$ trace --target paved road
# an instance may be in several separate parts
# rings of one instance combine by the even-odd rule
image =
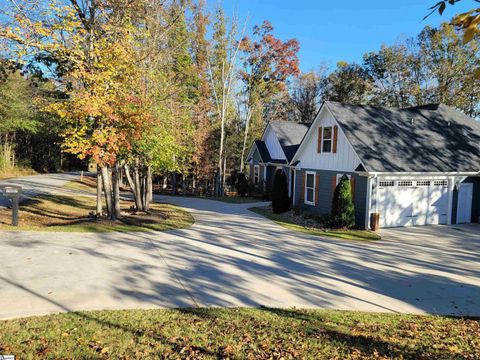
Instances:
[[[383,241],[370,243],[325,239],[291,232],[247,210],[252,204],[231,205],[210,200],[175,197],[157,197],[156,200],[178,204],[192,212],[197,222],[191,228],[163,233],[101,234],[45,233],[22,232],[12,233],[0,232],[0,318],[5,318],[74,310],[202,306],[243,306],[312,307],[394,312],[480,315],[480,225],[464,225],[455,227],[435,226],[383,231]]]
[[[67,189],[62,188],[67,182],[75,179],[79,179],[80,173],[64,173],[62,174],[47,174],[31,176],[27,176],[13,179],[0,180],[0,185],[17,185],[21,186],[23,195],[21,200],[41,194],[48,194],[61,191],[62,192],[71,192]],[[3,207],[10,206],[10,201],[0,195],[0,208]]]

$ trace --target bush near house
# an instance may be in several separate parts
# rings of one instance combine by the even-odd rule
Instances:
[[[280,169],[276,171],[273,183],[271,196],[272,200],[272,206],[273,212],[278,214],[286,212],[290,209],[290,199],[288,196],[288,188],[287,179],[285,173]]]
[[[249,189],[249,185],[244,173],[239,173],[236,179],[236,187],[238,195],[242,196],[240,197],[245,197]]]
[[[339,183],[335,189],[332,202],[332,211],[331,222],[333,227],[340,228],[351,228],[355,226],[355,211],[351,191],[351,185],[349,179],[346,175],[343,175]]]
[[[266,189],[265,183],[266,182],[262,181],[257,185],[255,185],[253,181],[249,179],[248,184],[248,195],[252,197],[260,198],[265,199],[267,195],[266,192],[265,187]]]

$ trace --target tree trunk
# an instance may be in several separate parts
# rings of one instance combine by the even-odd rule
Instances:
[[[125,163],[124,168],[126,177],[133,194],[136,208],[137,211],[141,211],[142,207],[141,195],[139,195],[139,185],[136,180],[138,174],[138,170],[134,167],[134,177],[133,179],[131,175],[129,166]]]
[[[186,182],[185,175],[182,174],[182,196],[185,196],[186,194]]]
[[[162,189],[166,189],[168,186],[168,175],[164,175],[163,178],[163,182]]]
[[[176,195],[177,191],[176,193],[176,174],[174,171],[172,174],[172,189],[173,195]]]
[[[121,218],[120,199],[119,182],[120,184],[120,172],[119,168],[118,163],[116,163],[113,169],[112,177],[113,181],[113,207],[115,218],[117,219]]]
[[[96,205],[96,215],[98,216],[102,216],[102,180],[100,168],[97,165],[97,186]]]
[[[251,116],[251,110],[249,110],[247,116],[247,120],[245,126],[244,140],[243,143],[241,158],[240,172],[243,172],[244,164],[245,150],[246,150],[248,135],[249,127]]]
[[[145,204],[146,211],[148,211],[150,206],[150,203],[153,202],[153,189],[152,174],[151,169],[148,165],[147,170],[147,180],[146,178],[147,184],[147,188],[146,186],[147,194],[147,200]]]
[[[101,166],[101,170],[103,186],[107,211],[107,215],[109,219],[114,220],[115,220],[114,205],[113,203],[111,178],[109,170],[107,166]]]
[[[133,176],[135,190],[134,194],[135,194],[136,203],[137,211],[142,211],[144,208],[144,204],[143,193],[142,188],[140,171],[139,164],[139,160],[135,158],[134,173],[134,178]]]

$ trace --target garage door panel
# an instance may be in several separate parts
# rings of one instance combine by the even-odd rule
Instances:
[[[379,181],[377,206],[380,213],[380,226],[385,227],[397,227],[418,225],[439,224],[445,224],[447,220],[448,196],[448,181],[444,180],[403,180],[384,180]]]

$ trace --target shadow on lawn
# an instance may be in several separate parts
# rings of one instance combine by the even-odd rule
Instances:
[[[302,335],[319,341],[326,340],[333,345],[340,343],[350,351],[360,350],[363,355],[393,358],[401,357],[407,359],[429,358],[435,354],[434,348],[422,346],[420,350],[415,350],[408,346],[382,340],[375,336],[355,335],[336,329],[330,322],[326,323],[321,314],[307,314],[303,311],[261,307],[260,310],[268,313],[302,322]],[[0,279],[60,308],[70,314],[65,316],[75,317],[82,321],[93,322],[104,328],[117,329],[139,339],[145,337],[171,347],[172,350],[178,354],[188,354],[187,350],[199,355],[205,355],[223,359],[224,355],[223,347],[231,344],[220,342],[212,345],[212,341],[209,341],[210,349],[203,345],[195,345],[178,337],[167,338],[156,326],[154,331],[146,326],[142,327],[135,323],[134,319],[129,319],[130,324],[112,321],[104,318],[100,315],[96,316],[94,312],[82,312],[72,311],[61,303],[47,297],[1,276]],[[173,309],[183,315],[189,315],[197,317],[203,320],[212,322],[212,326],[218,325],[221,321],[228,321],[228,319],[220,319],[215,313],[225,310],[217,309],[193,308]],[[267,323],[264,319],[244,315],[246,322],[257,322],[265,327],[265,332],[262,336],[269,336],[269,328],[276,325]],[[274,352],[280,350],[276,347],[269,349],[263,349],[262,354],[267,355],[269,351]],[[275,332],[272,332],[272,343],[275,343]],[[288,332],[290,328],[281,328],[282,332]],[[262,341],[257,336],[254,341]],[[217,333],[212,328],[212,334]],[[246,350],[251,348],[242,347]],[[87,338],[87,342],[91,340]]]

